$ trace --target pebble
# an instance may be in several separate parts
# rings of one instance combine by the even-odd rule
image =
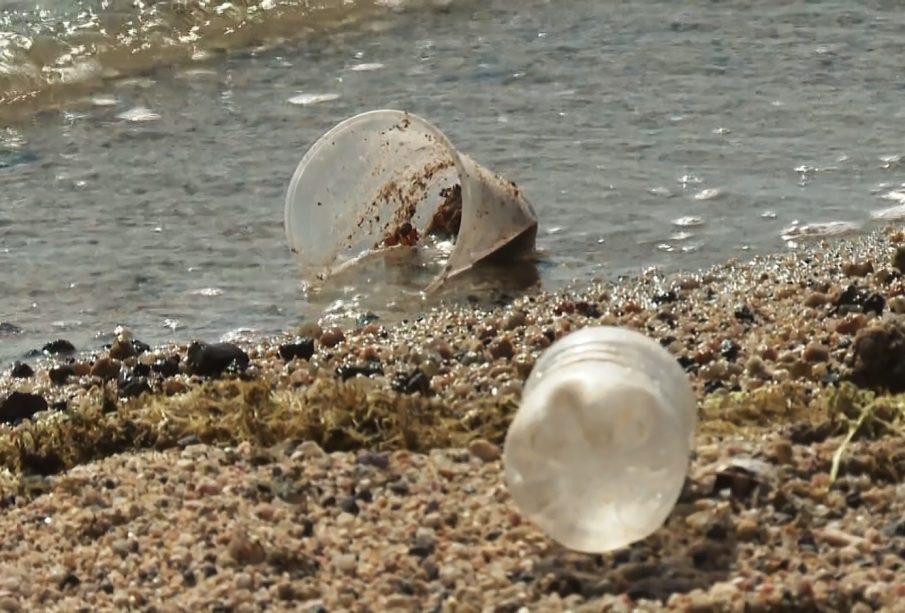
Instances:
[[[229,368],[236,368],[243,370],[249,365],[249,358],[245,351],[231,343],[223,343],[209,344],[195,340],[187,350],[187,363],[192,374],[207,377],[218,377]]]
[[[305,338],[296,338],[293,342],[280,345],[278,349],[280,355],[284,361],[288,362],[295,359],[309,360],[314,354],[315,349],[313,339]]]
[[[830,354],[829,348],[825,345],[818,343],[810,343],[805,349],[803,355],[804,360],[808,362],[825,362],[829,360]]]
[[[13,363],[10,373],[10,377],[18,379],[26,379],[34,377],[34,371],[28,364],[17,361]]]
[[[42,352],[47,355],[71,355],[76,353],[76,348],[70,341],[63,339],[58,339],[45,344],[42,348]]]
[[[901,272],[905,273],[905,247],[899,245],[896,249],[892,259],[892,264],[894,268]]]
[[[514,330],[520,327],[525,326],[527,322],[527,318],[525,313],[521,311],[514,311],[506,317],[503,324],[503,328],[508,331]]]
[[[514,353],[514,348],[510,339],[504,336],[494,341],[489,348],[489,352],[494,359],[509,359],[513,357]]]
[[[819,292],[814,292],[806,297],[804,301],[804,305],[808,307],[814,308],[822,306],[826,304],[830,301],[828,297],[825,293]]]
[[[90,370],[90,375],[97,377],[105,381],[116,379],[119,375],[121,368],[120,362],[115,359],[108,357],[102,357],[95,361]]]
[[[342,330],[336,326],[323,332],[319,338],[319,342],[323,347],[332,348],[338,345],[345,340],[345,336]]]
[[[847,262],[842,265],[843,274],[849,277],[864,277],[868,274],[874,272],[873,262],[869,260],[865,261],[857,262]]]
[[[484,439],[475,439],[469,444],[468,449],[470,453],[479,459],[484,462],[492,462],[498,460],[501,456],[501,451],[500,447]]]
[[[333,561],[334,566],[340,571],[349,574],[355,572],[357,565],[356,555],[352,554],[334,554]]]
[[[326,453],[315,441],[307,440],[299,444],[293,456],[303,457],[309,459],[315,459],[325,457]]]
[[[135,348],[132,343],[128,340],[120,338],[113,343],[109,351],[109,357],[119,361],[135,356],[136,354]]]
[[[0,405],[0,423],[13,424],[25,419],[29,419],[37,413],[48,409],[48,403],[42,396],[30,393],[14,391],[5,398]]]
[[[888,302],[889,309],[896,314],[901,314],[905,313],[905,296],[894,296],[889,299]]]
[[[319,339],[323,333],[321,326],[313,322],[307,322],[300,325],[297,330],[298,336],[304,338]]]
[[[230,557],[238,563],[243,565],[250,564],[252,565],[261,563],[265,560],[266,554],[263,546],[258,542],[250,539],[245,528],[237,526],[227,547],[227,552]]]

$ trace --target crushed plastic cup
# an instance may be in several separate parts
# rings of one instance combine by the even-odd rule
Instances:
[[[506,435],[503,458],[506,484],[519,511],[566,548],[588,553],[600,553],[621,548],[646,538],[662,526],[674,508],[685,482],[697,423],[697,403],[687,375],[674,357],[656,341],[630,329],[604,326],[581,329],[558,340],[541,355],[524,386],[521,404]]]
[[[374,110],[346,119],[319,138],[301,159],[286,193],[284,219],[287,240],[306,276],[323,279],[372,256],[397,250],[431,246],[445,249],[446,256],[439,260],[439,270],[427,288],[428,292],[449,279],[494,256],[515,258],[534,251],[537,223],[535,211],[518,186],[493,173],[456,149],[441,131],[419,116],[400,110]]]

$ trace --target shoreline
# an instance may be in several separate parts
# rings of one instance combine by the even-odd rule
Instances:
[[[406,326],[364,322],[354,329],[318,329],[312,324],[252,346],[207,348],[184,344],[144,351],[124,333],[110,354],[90,363],[83,357],[62,371],[39,367],[30,379],[0,378],[0,403],[14,391],[32,393],[65,410],[0,430],[0,493],[4,533],[35,548],[5,547],[0,555],[0,574],[20,578],[23,565],[37,575],[0,584],[0,601],[31,607],[190,605],[242,610],[268,606],[362,610],[517,610],[522,606],[547,610],[657,610],[661,608],[707,610],[827,607],[869,611],[891,605],[905,593],[897,572],[905,560],[905,528],[897,482],[905,467],[905,402],[880,390],[898,383],[894,365],[905,356],[905,337],[894,313],[905,313],[905,236],[891,224],[866,236],[832,240],[793,252],[663,277],[652,271],[612,283],[522,297],[490,310],[466,306],[433,311]],[[686,367],[699,401],[699,431],[684,494],[664,529],[628,549],[595,557],[569,553],[545,538],[512,508],[502,480],[498,449],[534,360],[556,338],[587,325],[628,325],[658,339]],[[108,586],[89,572],[92,563],[117,574]],[[105,518],[96,536],[84,537],[91,516]],[[180,539],[166,525],[185,526]]]

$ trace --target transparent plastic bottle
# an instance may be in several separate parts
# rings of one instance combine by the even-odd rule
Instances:
[[[643,539],[662,526],[678,500],[686,476],[697,423],[697,402],[686,374],[669,351],[639,332],[617,327],[597,327],[578,330],[557,341],[540,356],[524,388],[521,405],[507,433],[504,449],[505,479],[518,510],[559,543],[578,552],[602,552],[620,548]]]

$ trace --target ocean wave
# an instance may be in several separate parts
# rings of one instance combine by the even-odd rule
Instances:
[[[422,6],[447,6],[449,0],[179,0],[83,0],[67,3],[56,10],[26,9],[24,3],[11,2],[0,14],[0,121],[13,119],[65,101],[72,95],[89,91],[105,81],[147,71],[159,66],[181,64],[208,57],[213,53],[279,42],[361,22],[379,13]]]

